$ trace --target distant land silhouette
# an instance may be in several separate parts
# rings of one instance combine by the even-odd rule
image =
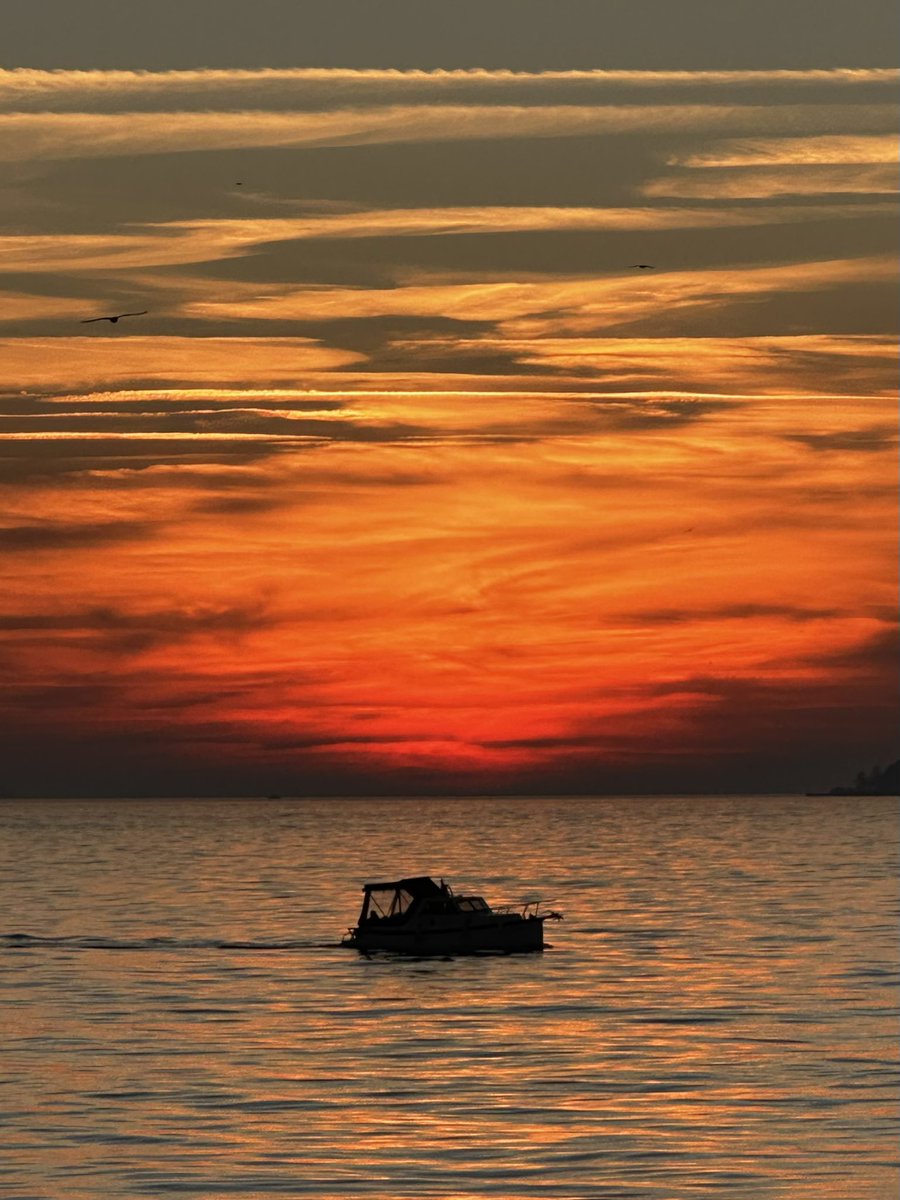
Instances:
[[[883,768],[876,766],[868,773],[860,770],[853,785],[837,786],[824,793],[808,793],[812,795],[857,796],[900,796],[900,759]]]

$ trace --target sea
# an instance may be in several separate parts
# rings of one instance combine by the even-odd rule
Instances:
[[[638,1200],[726,1197],[730,1200],[895,1200],[898,1194],[898,801],[890,798],[682,797],[11,800],[0,801],[0,1194],[6,1200],[101,1200],[108,1197],[260,1197]],[[339,944],[358,913],[364,881],[427,873],[497,904],[535,900],[563,913],[543,953],[434,959],[360,954]]]

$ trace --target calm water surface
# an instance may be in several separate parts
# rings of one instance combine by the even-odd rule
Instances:
[[[897,808],[894,799],[715,798],[655,799],[0,802],[0,1192],[6,1200],[97,1200],[104,1197],[547,1197],[675,1200],[684,1197],[886,1200],[897,1196]],[[433,961],[361,957],[334,944],[356,915],[364,879],[433,873],[499,902],[541,898],[566,914],[545,954]]]

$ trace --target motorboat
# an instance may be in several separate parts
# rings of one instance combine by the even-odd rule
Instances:
[[[388,882],[364,883],[362,908],[356,926],[349,929],[341,944],[363,952],[382,951],[418,955],[449,955],[475,953],[517,953],[542,950],[544,946],[543,930],[545,921],[562,919],[560,913],[539,911],[540,901],[533,901],[518,908],[509,906],[493,909],[481,896],[456,894],[442,878],[438,883],[428,876],[415,876]]]

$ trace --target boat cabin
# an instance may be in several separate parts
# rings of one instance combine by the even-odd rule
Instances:
[[[464,912],[490,911],[486,901],[479,897],[457,897],[443,880],[437,884],[430,876],[407,878],[390,882],[366,883],[363,888],[364,898],[358,923],[360,927],[382,923],[401,924],[412,918],[426,914],[444,914]]]

